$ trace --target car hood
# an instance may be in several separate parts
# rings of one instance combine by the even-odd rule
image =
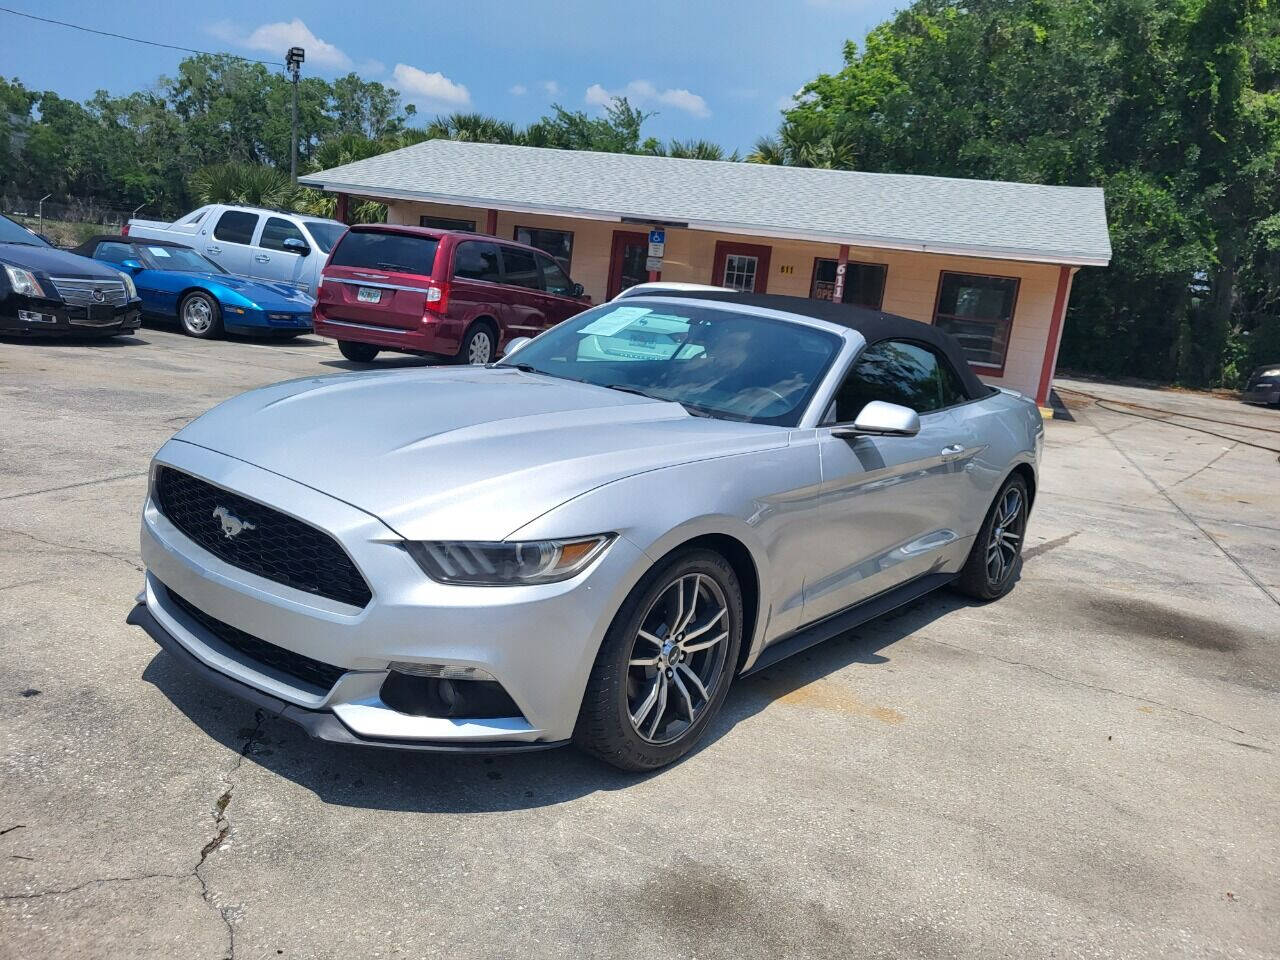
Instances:
[[[175,439],[221,452],[315,488],[374,515],[407,539],[503,539],[539,515],[601,484],[665,466],[787,445],[788,429],[694,417],[679,405],[507,368],[464,367],[351,374],[304,379],[275,385],[229,400],[184,428]]]
[[[227,291],[254,303],[265,309],[295,312],[309,311],[314,302],[302,289],[286,284],[226,274],[199,273],[180,271],[162,271],[186,277],[192,282],[201,284],[216,292]]]
[[[0,262],[34,271],[40,271],[55,277],[112,280],[118,281],[121,275],[120,271],[87,257],[54,248],[29,246],[24,244],[0,243]]]

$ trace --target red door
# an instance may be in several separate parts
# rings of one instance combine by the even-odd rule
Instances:
[[[717,241],[710,285],[730,287],[745,292],[766,293],[769,271],[771,247],[730,241]]]
[[[615,231],[613,237],[610,265],[610,275],[607,298],[612,299],[623,290],[640,283],[648,281],[649,275],[645,267],[648,251],[648,234],[641,232]]]

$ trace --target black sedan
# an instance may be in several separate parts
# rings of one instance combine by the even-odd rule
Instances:
[[[132,278],[102,263],[55,248],[33,232],[6,217],[0,216],[0,334],[94,334],[107,336],[135,331],[140,324],[141,304]]]
[[[1280,406],[1280,359],[1276,362],[1259,366],[1252,371],[1242,392],[1242,398],[1245,402]]]

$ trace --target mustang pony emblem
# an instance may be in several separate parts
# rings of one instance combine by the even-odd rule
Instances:
[[[225,538],[232,539],[244,531],[256,529],[255,524],[242,520],[234,515],[225,506],[217,506],[212,513],[212,517],[219,520]]]

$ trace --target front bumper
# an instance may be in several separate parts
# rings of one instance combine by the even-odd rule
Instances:
[[[233,308],[228,307],[223,310],[223,324],[230,332],[253,335],[271,331],[310,331],[312,327],[312,315],[309,309],[304,311],[288,310],[245,309],[243,313],[236,313]]]
[[[95,304],[91,307],[70,306],[60,300],[11,293],[0,299],[0,333],[72,335],[88,333],[117,333],[137,330],[141,322],[141,301],[136,299],[121,307]]]
[[[506,749],[555,745],[571,737],[590,670],[608,624],[642,564],[643,553],[621,537],[585,572],[567,582],[523,587],[465,587],[432,582],[399,545],[401,538],[371,515],[281,476],[200,447],[170,440],[156,460],[291,515],[333,536],[345,549],[371,588],[373,598],[362,608],[296,590],[228,564],[184,535],[148,499],[142,522],[142,555],[147,569],[144,605],[130,617],[168,649],[180,648],[188,660],[226,679],[233,691],[270,708],[324,739],[425,749],[456,748]],[[515,703],[519,716],[474,718],[422,716],[396,711],[380,695],[392,662],[478,668],[493,676]],[[296,682],[223,643],[173,601],[170,590],[205,615],[274,646],[341,669],[341,677],[327,690]]]

